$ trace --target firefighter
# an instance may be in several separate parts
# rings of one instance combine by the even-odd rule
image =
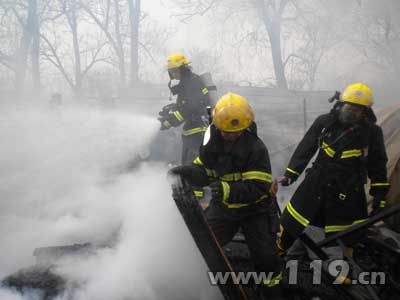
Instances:
[[[199,76],[192,72],[188,59],[182,53],[176,53],[168,56],[167,67],[170,78],[168,85],[172,94],[177,96],[176,102],[165,106],[159,114],[159,119],[161,123],[161,130],[165,130],[172,127],[176,127],[184,123],[182,134],[182,149],[181,164],[191,164],[198,154],[198,150],[208,125],[208,120],[206,107],[210,104],[209,91]],[[179,80],[179,84],[172,86],[172,79]]]
[[[180,166],[173,168],[170,172],[184,177],[192,184],[205,186],[204,191],[209,190],[211,195],[210,203],[205,212],[207,220],[220,244],[224,245],[231,241],[240,228],[242,229],[257,271],[271,274],[270,281],[265,281],[262,290],[269,296],[280,292],[278,284],[282,275],[280,271],[280,262],[277,253],[276,235],[279,229],[279,223],[277,207],[273,197],[269,191],[273,182],[268,151],[265,145],[257,135],[256,126],[252,109],[245,98],[233,93],[228,93],[220,98],[213,110],[213,121],[205,134],[204,140],[199,151],[199,155],[194,161],[192,166]]]
[[[327,235],[337,233],[365,220],[368,216],[367,204],[364,186],[367,182],[368,177],[371,181],[370,194],[373,198],[372,215],[385,207],[385,197],[390,186],[387,180],[386,166],[387,158],[384,143],[382,129],[376,124],[376,118],[372,109],[373,97],[371,89],[363,83],[356,83],[347,86],[341,94],[339,100],[330,113],[319,116],[314,122],[298,145],[280,182],[285,187],[297,180],[317,150],[319,151],[311,168],[307,169],[305,177],[286,206],[281,218],[281,223],[283,230],[279,245],[283,250],[287,250],[293,242],[304,230],[310,224],[323,228]]]

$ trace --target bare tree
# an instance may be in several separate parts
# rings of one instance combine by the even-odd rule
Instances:
[[[15,71],[15,54],[16,50],[19,46],[19,41],[17,41],[17,37],[19,36],[19,32],[18,32],[21,27],[19,21],[15,17],[15,15],[12,9],[15,4],[8,1],[1,1],[0,4],[0,65],[6,68],[6,70],[11,71],[13,74]],[[9,39],[12,35],[13,39]]]
[[[106,36],[108,41],[115,53],[118,63],[121,85],[125,87],[127,79],[126,62],[128,56],[126,53],[127,44],[129,44],[130,72],[130,77],[129,81],[132,86],[139,81],[139,48],[140,44],[139,37],[139,32],[141,17],[141,0],[106,0],[97,2],[100,9],[94,10],[87,2],[81,1],[83,8],[92,19],[100,28]],[[125,42],[128,37],[129,43]]]
[[[5,66],[14,73],[14,85],[19,95],[24,91],[27,71],[31,71],[33,88],[36,93],[40,93],[41,83],[40,58],[40,28],[45,19],[50,0],[26,0],[8,1],[4,0],[0,2],[0,6],[3,10],[1,13],[1,29],[6,29],[5,37],[9,41],[1,44],[9,44],[16,37],[20,38],[18,44],[4,51],[0,50],[0,63]],[[10,18],[10,12],[12,12],[12,18]],[[28,67],[31,62],[31,68]]]
[[[44,43],[43,57],[48,61],[60,71],[64,78],[73,90],[75,96],[79,98],[82,93],[83,82],[86,75],[96,64],[105,60],[105,58],[100,56],[101,52],[105,45],[105,42],[97,40],[96,42],[86,42],[83,49],[81,43],[82,37],[79,32],[79,22],[81,6],[77,0],[59,0],[57,9],[55,11],[55,16],[53,20],[64,17],[71,36],[73,54],[72,61],[68,62],[66,58],[68,56],[65,52],[65,45],[59,41],[59,32],[53,26],[52,29],[53,41],[50,40],[48,36],[42,34],[41,37]],[[72,65],[72,73],[68,69],[68,65]],[[85,64],[82,63],[82,58],[85,58]],[[64,41],[65,37],[62,38]]]
[[[313,90],[315,86],[318,70],[323,59],[329,52],[334,47],[342,41],[343,37],[332,30],[332,24],[336,23],[331,9],[325,5],[325,1],[315,0],[308,0],[310,1],[292,2],[295,7],[296,13],[296,17],[291,20],[286,22],[286,27],[290,29],[290,35],[288,39],[295,40],[296,47],[289,52],[283,63],[288,80],[290,89],[307,90]]]
[[[116,0],[108,0],[104,1],[97,1],[98,9],[94,9],[94,6],[89,3],[81,2],[82,7],[84,10],[102,31],[106,37],[109,44],[112,48],[114,52],[119,72],[120,83],[123,87],[126,82],[126,64],[124,46],[124,39],[123,34],[121,31],[122,24],[121,23],[121,14],[120,1]]]
[[[283,60],[281,41],[281,36],[282,18],[289,0],[256,0],[252,3],[254,3],[255,8],[264,24],[266,30],[268,34],[271,47],[271,52],[277,85],[278,88],[287,89],[288,87],[285,72]]]
[[[178,1],[183,13],[174,14],[184,22],[196,15],[204,15],[217,9],[218,6],[222,6],[228,1],[232,3],[226,7],[239,7],[243,9],[243,7],[248,6],[252,7],[262,22],[267,33],[268,34],[276,82],[277,88],[287,89],[288,87],[284,66],[281,39],[281,31],[283,16],[290,0],[253,0],[243,1],[221,0],[203,0],[195,2],[183,1]]]
[[[140,38],[138,42],[139,46],[138,64],[139,72],[139,78],[146,80],[147,79],[153,80],[159,76],[165,75],[165,70],[159,67],[165,64],[165,58],[168,54],[166,50],[166,44],[175,31],[175,29],[164,24],[160,24],[158,21],[151,18],[145,14],[141,14],[140,29],[139,34]]]
[[[30,0],[29,10],[33,10],[28,14],[32,15],[31,23],[27,26],[31,26],[30,31],[31,29],[32,41],[32,76],[33,86],[36,93],[40,92],[41,79],[40,66],[40,27],[38,9],[38,0]]]
[[[29,49],[32,39],[32,31],[31,33],[32,24],[34,21],[34,15],[33,17],[34,11],[32,5],[33,2],[30,1],[28,5],[28,14],[26,20],[23,19],[19,12],[18,7],[13,7],[13,11],[21,24],[22,28],[22,35],[20,40],[20,44],[16,54],[15,63],[15,86],[17,91],[21,91],[24,89],[26,72],[27,70]]]
[[[362,2],[357,20],[358,27],[360,34],[354,36],[349,40],[361,54],[366,59],[357,66],[359,68],[364,64],[372,65],[391,77],[399,78],[400,74],[400,22],[398,18],[400,11],[400,6],[397,0],[385,0],[378,3]]]
[[[30,0],[26,1],[4,1],[0,4],[7,10],[12,11],[21,28],[21,35],[18,47],[14,51],[13,58],[2,53],[2,63],[14,71],[15,75],[15,83],[14,83],[16,91],[20,94],[24,90],[26,74],[28,67],[28,59],[31,47],[32,47],[33,79],[34,86],[37,91],[40,87],[39,55],[38,48],[39,50],[38,37],[39,30],[38,11],[37,0]],[[32,40],[33,42],[33,48],[32,45]]]
[[[333,34],[329,34],[332,20],[332,12],[324,5],[326,1],[310,0],[299,1],[293,0],[250,0],[246,1],[228,0],[201,0],[197,1],[179,1],[180,12],[174,15],[184,22],[195,16],[209,14],[224,23],[232,16],[237,24],[237,17],[242,15],[241,24],[240,32],[230,33],[235,36],[235,42],[228,45],[235,49],[239,66],[246,67],[242,64],[241,49],[246,46],[246,53],[250,52],[249,45],[253,56],[265,57],[266,54],[271,55],[272,64],[275,77],[276,87],[283,89],[313,89],[320,64],[323,58],[338,41],[338,37]],[[263,83],[269,85],[268,81]]]
[[[139,78],[139,60],[138,62],[139,54],[139,32],[140,20],[141,4],[141,0],[127,0],[129,7],[130,29],[130,38],[131,56],[130,54],[131,59],[130,70],[131,76],[130,81],[132,87],[138,82]]]

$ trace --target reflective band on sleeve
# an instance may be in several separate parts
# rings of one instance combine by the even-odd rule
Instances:
[[[298,222],[305,227],[307,227],[310,222],[304,217],[294,209],[294,208],[289,201],[286,207],[286,208],[292,217]]]
[[[380,208],[385,208],[386,204],[386,201],[380,201]]]
[[[202,91],[203,95],[209,94],[207,93],[209,92],[208,88],[203,88]]]
[[[325,231],[326,233],[342,231],[345,230],[354,225],[357,224],[364,222],[367,219],[359,219],[361,220],[357,220],[350,224],[346,225],[333,225],[325,226]]]
[[[218,176],[215,170],[204,168],[205,169],[206,173],[209,177],[217,178]],[[200,158],[198,156],[193,162],[194,166],[195,165],[203,166],[204,167],[204,165]]]
[[[288,167],[285,169],[289,172],[294,174],[298,176],[300,175],[300,173]]]
[[[187,130],[186,130],[182,132],[182,135],[187,136],[195,134],[202,132],[205,132],[206,131],[208,127],[198,127],[194,128],[191,129]]]
[[[371,186],[390,186],[390,183],[386,183],[388,182],[384,183],[371,183]]]
[[[199,157],[197,157],[193,162],[193,164],[203,166],[203,163]]]
[[[205,170],[207,174],[209,177],[218,178],[218,175],[216,171],[214,170],[205,168]]]
[[[336,152],[331,147],[330,149],[329,145],[324,142],[323,143],[323,149],[326,154],[330,157],[333,158]]]
[[[362,156],[362,150],[358,149],[355,149],[351,150],[347,150],[342,152],[341,159],[349,158],[354,157],[358,157]]]
[[[222,181],[221,182],[223,190],[223,203],[227,203],[227,199],[229,198],[230,192],[230,187],[229,183]]]
[[[270,173],[258,171],[248,171],[243,173],[242,174],[242,179],[245,180],[258,180],[268,182],[268,183],[272,183],[272,176]]]
[[[176,119],[181,122],[184,121],[184,118],[179,111],[174,111],[173,113]]]
[[[203,191],[195,190],[194,189],[194,193],[196,197],[201,198],[203,197],[204,193]]]
[[[263,281],[263,285],[269,288],[272,287],[273,287],[279,284],[282,279],[283,275],[281,271],[280,273],[271,279],[267,279]]]

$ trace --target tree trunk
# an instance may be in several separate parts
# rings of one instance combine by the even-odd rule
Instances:
[[[22,38],[21,36],[20,46],[18,50],[17,55],[15,74],[15,87],[16,91],[19,95],[23,92],[25,85],[25,81],[27,66],[27,60],[29,47],[31,39],[30,35],[26,29],[25,30],[24,28]]]
[[[22,37],[21,37],[19,49],[18,48],[16,57],[15,80],[15,87],[17,95],[21,95],[23,93],[25,85],[25,80],[27,68],[27,64],[29,49],[32,39],[32,25],[34,22],[34,15],[33,17],[34,12],[32,8],[32,1],[29,1],[28,6],[28,12],[26,22],[25,24],[21,21],[23,29]]]
[[[278,88],[284,89],[288,89],[284,66],[282,60],[281,41],[280,32],[281,34],[280,25],[280,21],[278,25],[275,20],[271,25],[269,29],[267,28],[269,38],[271,47],[271,51],[274,68],[275,75]]]
[[[131,87],[138,83],[139,79],[139,63],[138,59],[139,41],[139,32],[140,18],[141,4],[141,0],[127,0],[129,5],[129,12],[131,28],[131,32],[130,36],[131,42],[131,48],[130,81]]]
[[[282,57],[281,40],[281,17],[285,8],[287,1],[282,1],[279,6],[277,2],[274,1],[266,4],[264,0],[257,0],[253,3],[257,11],[264,24],[268,34],[270,42],[271,47],[271,51],[277,87],[283,89],[288,89]]]
[[[121,14],[118,0],[114,0],[115,12],[115,28],[116,50],[118,58],[119,65],[120,79],[120,83],[122,87],[124,87],[126,82],[126,75],[125,58],[122,39],[121,37],[120,26],[120,20]]]
[[[40,69],[40,32],[39,21],[37,11],[37,0],[30,0],[32,11],[33,17],[31,30],[32,30],[32,73],[33,86],[36,96],[40,93],[41,78]]]
[[[82,83],[81,62],[79,42],[78,33],[78,28],[76,12],[76,2],[73,0],[71,3],[70,11],[67,14],[68,21],[71,28],[72,37],[73,37],[74,60],[75,87],[74,92],[76,97],[79,98],[81,94]]]

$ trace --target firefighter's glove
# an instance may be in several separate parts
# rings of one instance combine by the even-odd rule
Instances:
[[[382,197],[374,197],[373,202],[372,210],[370,215],[372,216],[377,214],[381,212],[386,206],[386,202],[384,198]]]
[[[291,185],[294,181],[291,177],[287,176],[284,176],[280,178],[279,182],[281,185],[286,187],[287,186]]]
[[[285,173],[284,173],[283,177],[280,178],[279,183],[283,186],[288,186],[295,182],[298,178],[299,174],[296,172],[288,168],[287,168]]]
[[[223,199],[223,190],[222,183],[219,181],[215,181],[209,185],[209,187],[211,191],[211,199],[215,201],[222,201]]]
[[[171,177],[180,176],[184,179],[190,184],[203,187],[203,186],[207,186],[210,182],[206,172],[205,171],[202,167],[194,165],[181,165],[183,166],[178,166],[171,168],[168,172],[168,177]]]
[[[170,122],[167,119],[160,117],[157,119],[160,121],[161,125],[160,130],[166,130],[171,128],[172,126]]]

